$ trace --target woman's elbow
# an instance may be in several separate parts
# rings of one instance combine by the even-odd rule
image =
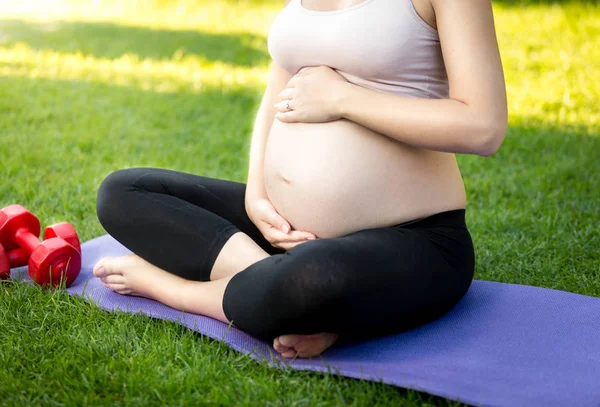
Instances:
[[[497,152],[503,142],[507,131],[507,120],[487,120],[482,131],[480,131],[479,141],[479,145],[477,149],[477,154],[486,157],[490,156]]]

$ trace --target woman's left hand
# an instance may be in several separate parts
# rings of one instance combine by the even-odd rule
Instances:
[[[306,67],[299,70],[288,82],[285,89],[278,96],[282,100],[274,105],[277,111],[275,117],[283,122],[310,122],[315,123],[333,121],[341,118],[339,102],[349,82],[332,68],[323,65],[316,67]],[[289,105],[291,110],[286,109],[288,99]]]

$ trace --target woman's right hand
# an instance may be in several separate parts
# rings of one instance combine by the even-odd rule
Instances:
[[[309,232],[296,230],[292,230],[288,221],[281,216],[267,198],[256,198],[250,199],[246,202],[246,209],[249,217],[257,227],[265,238],[274,247],[288,250],[299,244],[311,239],[316,239],[315,235]]]

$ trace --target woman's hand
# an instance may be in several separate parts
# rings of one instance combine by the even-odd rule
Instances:
[[[332,68],[323,65],[316,67],[306,67],[299,70],[288,82],[285,89],[278,96],[282,100],[274,105],[277,111],[274,117],[283,122],[327,122],[342,118],[339,108],[339,103],[349,82]],[[286,109],[288,99],[290,110]]]
[[[309,232],[295,230],[291,230],[289,223],[276,210],[270,201],[265,198],[258,198],[247,201],[246,209],[249,217],[266,239],[274,247],[288,250],[310,239],[316,239],[315,235]],[[288,232],[284,232],[286,227]]]

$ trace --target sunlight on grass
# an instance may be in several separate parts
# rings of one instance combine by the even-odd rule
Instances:
[[[115,59],[98,58],[76,54],[67,54],[51,51],[35,51],[25,44],[20,43],[10,48],[0,48],[0,75],[37,78],[92,81],[123,86],[130,86],[145,90],[160,92],[176,91],[201,92],[204,85],[216,86],[225,88],[254,87],[259,83],[266,83],[268,71],[263,67],[234,67],[218,61],[214,62],[208,61],[199,56],[175,57],[170,60],[159,61],[148,59],[141,60],[137,55],[127,54]]]
[[[180,0],[176,1],[166,0],[4,0],[0,0],[0,17],[26,17],[31,20],[40,21],[57,20],[74,21],[110,21],[147,27],[173,29],[194,29],[200,26],[218,32],[265,32],[278,10],[282,7],[284,1],[252,0],[222,0],[218,1]]]
[[[251,87],[266,85],[268,59],[266,50],[259,50],[264,56],[260,61],[241,67],[222,61],[210,60],[199,52],[193,53],[185,48],[193,44],[193,34],[201,28],[204,33],[251,33],[258,30],[261,35],[236,46],[247,49],[230,51],[236,57],[244,57],[243,52],[250,53],[255,49],[265,48],[266,31],[279,8],[272,4],[261,7],[261,2],[236,2],[234,7],[228,2],[205,2],[191,1],[165,2],[148,0],[140,1],[102,1],[36,0],[22,1],[0,0],[0,61],[0,75],[38,78],[92,81],[155,91],[202,91],[203,85],[227,87]],[[141,34],[158,35],[171,32],[176,41],[179,37],[186,41],[170,55],[158,59],[137,55],[135,51],[122,53],[112,58],[90,55],[80,51],[68,52],[53,49],[53,43],[63,44],[80,40],[85,43],[86,25],[73,34],[73,27],[64,28],[68,22],[109,22],[100,34],[123,28],[127,33],[139,30]],[[34,47],[27,42],[32,38],[41,41],[47,37],[46,43]],[[258,58],[252,55],[246,59],[251,61]],[[90,29],[99,30],[92,25]]]
[[[600,91],[597,80],[600,76],[600,51],[597,41],[600,36],[600,8],[589,4],[529,5],[525,7],[495,6],[495,17],[499,43],[506,77],[509,106],[509,110],[512,118],[531,118],[544,123],[554,125],[587,125],[590,135],[598,132]]]

